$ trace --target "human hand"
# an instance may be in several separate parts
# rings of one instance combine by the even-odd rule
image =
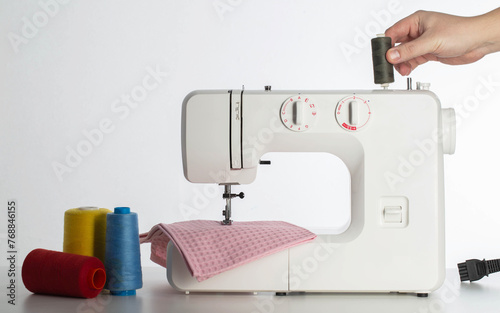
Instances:
[[[393,45],[400,43],[399,45],[389,49],[386,55],[387,60],[394,65],[397,71],[404,76],[409,75],[416,67],[429,61],[437,61],[447,64],[455,65],[472,63],[480,59],[487,54],[500,50],[500,8],[483,15],[474,17],[460,17],[436,12],[418,11],[396,23],[385,32],[386,36],[391,37]]]

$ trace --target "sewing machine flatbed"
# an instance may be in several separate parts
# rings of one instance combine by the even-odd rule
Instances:
[[[189,181],[197,183],[212,183],[226,185],[251,183],[255,178],[261,156],[268,152],[329,152],[340,158],[349,170],[351,179],[351,223],[345,232],[337,235],[320,235],[312,242],[294,247],[220,274],[202,282],[192,277],[177,250],[171,243],[168,247],[167,275],[169,283],[178,290],[208,292],[405,292],[426,294],[440,287],[443,282],[445,271],[443,154],[453,154],[455,147],[455,117],[453,109],[442,109],[436,94],[426,90],[270,91],[223,90],[219,91],[196,91],[189,94],[183,102],[182,134],[184,174]],[[263,132],[272,135],[259,142],[259,135]]]

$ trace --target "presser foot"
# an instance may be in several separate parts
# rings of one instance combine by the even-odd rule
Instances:
[[[237,197],[241,198],[240,199],[244,198],[244,194],[245,193],[241,192],[237,194],[232,194],[231,191],[231,185],[224,185],[224,190],[223,197],[226,201],[225,209],[222,212],[222,214],[225,218],[221,222],[222,225],[232,225],[231,214],[231,199]]]

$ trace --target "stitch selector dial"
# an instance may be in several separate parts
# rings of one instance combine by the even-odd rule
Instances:
[[[314,124],[316,120],[317,116],[317,108],[313,100],[307,96],[303,95],[297,95],[288,98],[284,102],[281,107],[280,114],[281,120],[285,127],[293,131],[302,132],[307,130],[311,128]]]
[[[369,101],[355,95],[353,95],[344,98],[338,102],[335,112],[335,114],[338,124],[344,129],[348,131],[357,131],[366,125],[370,119],[372,113],[369,105]]]

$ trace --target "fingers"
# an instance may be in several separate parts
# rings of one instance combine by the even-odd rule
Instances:
[[[420,56],[410,60],[397,64],[394,65],[395,69],[403,76],[407,76],[408,75],[416,68],[420,65],[432,60],[437,60],[437,57],[432,54],[425,54],[427,55]]]
[[[419,37],[419,32],[420,14],[422,14],[422,11],[417,11],[411,15],[401,20],[386,30],[384,34],[388,37],[391,37],[393,45],[400,42],[408,41],[415,38]]]
[[[418,11],[401,20],[385,31],[386,36],[391,37],[393,45],[400,42],[401,44],[392,48],[387,52],[386,57],[389,62],[393,64],[397,64],[410,61],[433,51],[435,45],[428,38],[423,31],[423,20],[425,20],[425,16],[430,12]],[[415,60],[401,68],[405,69],[409,68],[414,69],[419,63]]]
[[[393,48],[389,49],[386,55],[388,62],[395,64],[408,61],[433,52],[435,46],[432,40],[428,40],[425,35],[424,35],[413,40],[399,45]]]
[[[402,63],[394,65],[395,68],[402,76],[406,76],[410,74],[412,70],[411,65],[410,67],[409,63],[403,62],[405,63]]]

